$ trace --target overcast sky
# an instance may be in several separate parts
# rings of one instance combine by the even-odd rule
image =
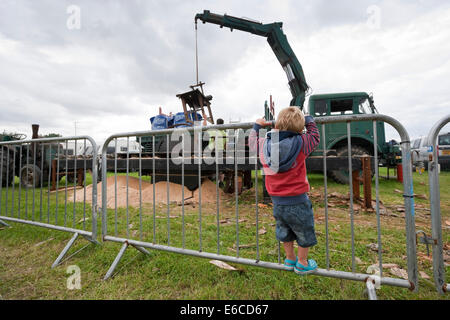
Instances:
[[[449,0],[402,1],[398,0],[274,1],[142,1],[136,0],[68,1],[0,0],[0,131],[24,132],[31,137],[31,123],[38,123],[42,134],[51,132],[70,135],[89,135],[99,142],[114,133],[150,129],[149,118],[157,113],[160,105],[166,113],[182,111],[180,100],[175,95],[189,90],[189,86],[195,83],[195,48],[194,15],[208,9],[215,13],[251,18],[266,23],[283,21],[283,29],[304,70],[306,79],[314,94],[356,91],[372,92],[379,112],[400,120],[413,138],[427,134],[432,125],[450,112],[450,4]],[[276,111],[288,105],[291,98],[286,77],[265,38],[238,31],[230,31],[211,24],[198,24],[199,79],[205,83],[205,93],[213,96],[212,105],[215,118],[221,117],[227,122],[231,120],[252,121],[263,114],[264,101],[273,95]],[[398,138],[392,129],[388,129],[388,136]]]

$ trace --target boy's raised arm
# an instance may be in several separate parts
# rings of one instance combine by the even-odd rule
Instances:
[[[259,136],[259,130],[263,128],[263,127],[267,125],[267,123],[264,119],[260,118],[262,119],[257,119],[254,124],[253,128],[250,133],[249,138],[249,148],[251,152],[256,152],[260,151],[264,142],[264,138],[261,139]],[[258,143],[259,145],[259,150],[258,149]]]
[[[307,156],[315,149],[320,142],[320,138],[319,131],[313,117],[309,115],[305,117],[305,125],[307,132],[301,136],[303,140],[303,144],[302,148],[303,153]]]

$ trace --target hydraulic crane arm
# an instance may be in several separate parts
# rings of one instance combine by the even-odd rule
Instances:
[[[204,12],[195,16],[195,21],[200,20],[204,23],[208,22],[219,25],[221,28],[225,26],[232,30],[235,29],[255,34],[261,36],[266,37],[268,42],[281,65],[286,73],[291,93],[293,98],[290,103],[291,106],[297,106],[303,109],[306,93],[309,87],[306,81],[302,67],[291,47],[288,42],[286,36],[283,32],[281,22],[277,22],[269,24],[265,24],[231,16],[214,14],[205,9]]]

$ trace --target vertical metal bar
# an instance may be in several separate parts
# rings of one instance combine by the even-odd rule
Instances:
[[[201,151],[202,145],[202,136],[203,132],[200,128],[200,131],[198,137],[198,152],[199,150],[198,157],[198,169],[199,175],[198,173],[199,195],[199,251],[202,251],[202,197],[201,174],[202,154],[202,149]]]
[[[64,226],[66,226],[67,220],[67,198],[68,180],[68,140],[66,140],[66,145],[65,143],[66,148],[65,153],[66,156],[65,161],[65,207],[64,222]]]
[[[28,219],[28,187],[27,185],[25,192],[26,190],[25,199],[25,218]],[[27,144],[26,164],[26,180],[28,180],[28,173],[29,167],[28,169],[29,163],[29,144]]]
[[[217,254],[220,254],[220,216],[219,218],[220,208],[219,210],[220,202],[219,189],[220,179],[218,165],[218,153],[219,155],[218,148],[218,138],[220,131],[216,129],[215,135],[216,133],[215,140],[215,147],[216,169],[216,212],[217,244]],[[221,143],[222,145],[222,141],[221,139]]]
[[[439,164],[438,161],[437,138],[439,133],[445,125],[450,122],[450,113],[432,127],[428,135],[428,145],[431,150],[431,154],[428,155],[432,157],[428,163],[428,176],[430,199],[431,221],[431,235],[434,243],[432,247],[433,269],[433,276],[436,288],[439,294],[443,294],[449,291],[450,287],[450,284],[446,283],[446,272],[443,245],[443,233],[442,222],[440,189],[439,172],[438,168]]]
[[[114,178],[115,182],[114,186],[115,198],[114,196],[115,202],[115,234],[117,237],[118,231],[117,223],[118,219],[117,198],[117,138],[114,139],[115,144],[114,153],[115,157],[114,162]]]
[[[155,137],[153,134],[152,139],[152,153],[153,169],[152,175],[153,195],[153,243],[155,243],[156,237],[156,208],[155,201],[156,203],[155,194]]]
[[[49,154],[48,159],[49,163],[48,174],[48,181],[47,200],[47,223],[50,223],[50,198],[51,174],[53,169],[52,152],[52,145],[53,144],[49,143]]]
[[[260,261],[259,244],[259,221],[258,192],[258,164],[259,146],[259,142],[257,139],[256,147],[255,168],[255,200],[256,220],[256,261]]]
[[[44,169],[45,156],[44,151],[44,143],[41,143],[41,154],[40,158],[41,166],[40,188],[40,221],[42,221],[43,202],[43,181],[44,175],[43,177]]]
[[[108,232],[107,200],[107,151],[110,141],[106,142],[106,140],[102,147],[100,162],[101,161],[100,169],[101,169],[101,192],[102,222],[102,237],[106,236]],[[97,149],[96,144],[90,141],[93,148],[93,153],[92,168],[97,168],[92,170],[94,184],[93,185],[94,189],[97,186],[95,174],[98,173],[97,167],[98,166],[97,157]],[[96,201],[97,196],[93,194],[92,201]],[[93,207],[93,215],[95,212],[95,207]]]
[[[97,189],[98,183],[99,165],[98,148],[94,140],[90,140],[92,147],[93,152],[91,165],[92,167],[92,200],[91,213],[92,221],[91,226],[92,234],[91,238],[95,244],[97,235],[97,221],[99,209],[98,202],[98,193]],[[105,236],[106,234],[106,227],[104,230],[103,219],[104,215],[103,215],[104,211],[106,215],[106,210],[102,211],[102,231],[105,230]],[[106,169],[104,172],[101,166],[102,172],[99,174],[103,177],[104,176],[106,182]],[[106,153],[105,155],[105,161],[106,159]],[[106,168],[106,162],[105,164],[105,170]],[[103,161],[101,159],[102,163],[103,165]],[[107,184],[105,181],[105,186]],[[101,209],[103,210],[103,205]]]
[[[75,140],[74,153],[74,184],[73,188],[74,192],[73,209],[73,214],[72,227],[75,227],[76,218],[75,220],[76,212],[76,196],[77,178],[77,144],[78,140]]]
[[[35,194],[36,176],[36,170],[35,172],[36,166],[36,143],[33,143],[33,183],[32,198],[33,196],[32,203],[32,219],[34,222],[35,218]]]
[[[352,272],[355,272],[355,257],[354,236],[354,219],[353,198],[353,191],[352,193],[353,188],[351,174],[352,176],[352,160],[351,139],[351,126],[350,121],[347,121],[347,134],[348,150],[348,154],[349,176],[349,182],[350,206],[351,228],[351,236],[352,258]]]
[[[16,160],[16,148],[17,147],[13,146],[13,169],[12,186],[12,198],[11,213],[11,217],[15,216],[14,215],[15,194],[15,176],[16,168],[15,164]]]
[[[170,147],[169,141],[170,137],[167,133],[166,138],[166,176],[167,180],[166,184],[167,190],[167,226],[168,242],[169,247],[170,245],[170,197],[169,178],[169,145]]]
[[[438,153],[436,149],[435,136],[433,142],[429,141],[430,146],[433,148],[432,155],[433,159],[428,164],[429,185],[430,199],[432,238],[435,242],[432,247],[433,269],[433,276],[436,288],[439,294],[444,294],[446,285],[445,280],[445,261],[443,255],[443,247],[441,218],[440,197],[440,188],[438,166]],[[429,135],[429,139],[434,137]]]
[[[1,202],[3,198],[3,165],[4,151],[4,147],[5,146],[1,145],[1,150],[0,167],[0,216],[2,212],[2,204]],[[8,149],[7,146],[6,149]],[[6,213],[5,214],[6,216]]]
[[[129,137],[127,137],[127,145],[126,164],[126,213],[127,233],[127,238],[129,238],[129,200],[128,202],[129,194]]]
[[[20,212],[21,206],[22,200],[21,202],[22,194],[22,177],[21,173],[22,165],[22,144],[20,144],[19,149],[19,198],[17,212],[17,218],[20,219]],[[0,187],[1,189],[1,185]]]
[[[139,210],[140,228],[140,241],[142,241],[142,161],[141,142],[141,137],[139,137],[139,181],[139,189],[140,205]]]
[[[418,269],[417,260],[416,243],[415,222],[414,193],[413,188],[412,167],[410,159],[411,151],[409,138],[406,133],[403,137],[404,141],[401,142],[402,156],[403,178],[405,213],[407,255],[408,262],[408,280],[414,284],[415,292],[418,288]]]
[[[19,151],[19,190],[18,207],[18,217],[20,220],[21,204],[21,191],[22,181],[21,177],[22,161],[22,144],[20,144]],[[0,185],[0,191],[1,189],[1,183]]]
[[[6,172],[6,189],[5,206],[5,214],[7,217],[8,213],[9,191],[9,170],[10,155],[9,148],[7,148],[7,155]]]
[[[379,200],[379,176],[378,157],[378,153],[377,130],[376,121],[373,121],[373,125],[374,147],[374,158],[375,164],[374,162],[375,172],[376,206],[377,227],[378,243],[378,254],[380,275],[378,276],[382,277],[383,268],[382,267],[382,251],[381,232],[381,228]]]
[[[326,267],[328,271],[330,267],[329,248],[329,230],[328,221],[329,223],[328,216],[328,206],[327,185],[327,152],[325,126],[325,124],[322,124],[322,133],[323,139],[322,137],[323,151],[323,163],[324,185],[324,189],[325,211],[325,221],[326,243]]]
[[[185,181],[184,181],[185,157],[185,149],[184,132],[182,135],[182,183],[182,231],[182,246],[184,250],[185,248],[185,209],[184,205],[185,199],[184,191],[185,185],[184,187]]]
[[[235,172],[235,204],[236,226],[236,256],[239,257],[239,206],[238,187],[238,174],[237,155],[237,151],[238,153],[237,147],[239,139],[238,140],[239,134],[239,129],[235,130],[234,156]]]
[[[58,193],[60,176],[59,171],[60,150],[60,148],[61,145],[58,141],[57,152],[57,156],[56,183],[55,203],[55,223],[57,226],[58,222],[58,215],[59,211],[58,204]]]
[[[87,171],[86,167],[87,163],[86,158],[86,139],[84,139],[84,144],[83,151],[84,149],[83,158],[83,164],[84,168],[83,173],[83,230],[85,230],[86,226],[86,187],[87,181],[86,183],[87,177]],[[97,181],[92,181],[92,184],[97,184]],[[94,148],[94,146],[91,147]]]
[[[197,28],[197,23],[195,23],[195,54],[196,60],[195,58],[196,66],[196,81],[197,85],[199,82],[199,78],[198,73],[199,75],[198,68],[198,38],[197,33],[198,35]]]

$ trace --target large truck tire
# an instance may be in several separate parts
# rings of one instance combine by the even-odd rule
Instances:
[[[349,184],[349,175],[348,166],[344,169],[340,170],[336,170],[330,171],[329,175],[332,179],[338,183],[343,184]],[[367,148],[364,147],[359,145],[352,145],[351,150],[351,152],[352,156],[356,156],[371,155]],[[337,156],[344,157],[348,156],[348,146],[346,145],[341,147],[336,150]],[[372,173],[372,177],[374,175],[373,171]]]

